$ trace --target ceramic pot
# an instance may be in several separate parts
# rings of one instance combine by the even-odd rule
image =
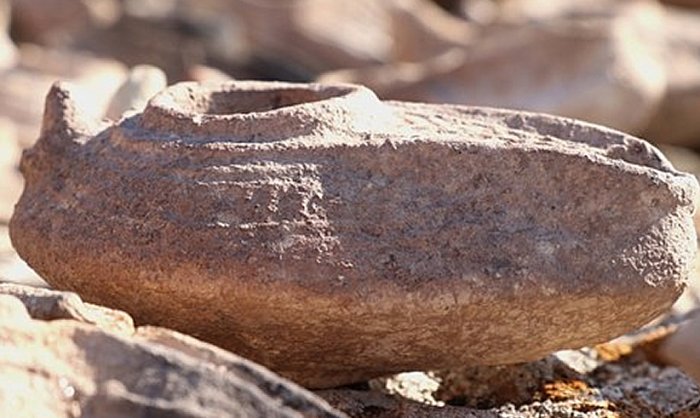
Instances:
[[[128,311],[137,322],[163,325],[192,334],[250,358],[310,387],[328,387],[407,370],[432,370],[467,364],[501,364],[533,360],[553,351],[601,342],[640,326],[669,308],[682,291],[696,244],[692,218],[699,188],[695,177],[676,171],[660,152],[642,140],[595,125],[547,115],[493,109],[380,101],[370,90],[357,86],[234,81],[220,84],[177,83],[153,97],[143,111],[108,125],[82,117],[66,85],[55,84],[47,98],[43,131],[36,145],[24,154],[21,166],[27,184],[11,221],[11,236],[18,253],[54,287],[78,291],[85,299]]]

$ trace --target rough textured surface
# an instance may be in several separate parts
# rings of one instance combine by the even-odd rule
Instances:
[[[525,24],[502,26],[483,34],[469,46],[447,52],[441,56],[418,63],[401,63],[328,73],[318,78],[322,82],[351,82],[368,86],[384,99],[505,107],[552,113],[598,123],[628,132],[640,132],[647,126],[665,92],[666,78],[663,56],[663,11],[657,3],[645,1],[632,1],[619,4],[593,16],[562,17]]]
[[[371,382],[368,388],[347,388],[318,391],[320,395],[353,418],[426,417],[531,418],[554,417],[599,418],[646,417],[660,418],[673,417],[693,418],[700,415],[700,389],[694,381],[678,369],[660,362],[659,347],[675,336],[676,325],[673,321],[655,326],[619,341],[581,350],[559,352],[540,361],[518,365],[491,367],[464,367],[430,373],[414,373],[398,375],[383,380],[381,388]]]
[[[22,301],[30,316],[35,319],[45,320],[70,319],[98,326],[109,331],[129,335],[134,333],[133,321],[129,315],[123,312],[95,305],[84,303],[77,294],[46,289],[42,289],[12,284],[0,284],[0,294],[12,296]]]
[[[500,364],[533,360],[555,350],[604,341],[641,325],[667,309],[681,293],[696,246],[692,217],[699,187],[693,176],[677,172],[656,149],[641,140],[600,127],[558,117],[491,109],[381,102],[368,90],[357,86],[233,82],[219,85],[177,84],[152,99],[145,111],[108,127],[82,117],[65,86],[55,85],[48,96],[42,136],[36,146],[24,154],[21,166],[27,185],[11,222],[11,238],[20,255],[55,287],[78,291],[87,300],[128,310],[138,322],[166,325],[223,346],[311,387],[327,387],[401,371],[446,368],[463,364]]]
[[[673,310],[676,314],[686,313],[700,307],[700,257],[696,256],[690,273],[688,277],[688,284],[684,292],[678,300],[674,303]],[[700,156],[695,151],[685,148],[675,146],[663,145],[661,149],[671,162],[678,170],[690,173],[700,180]],[[694,218],[695,227],[696,231],[700,230],[700,214],[696,211]]]
[[[7,416],[52,418],[57,417],[100,417],[121,418],[166,416],[175,418],[244,417],[343,417],[342,413],[333,410],[322,400],[253,363],[199,341],[168,330],[151,328],[140,330],[135,335],[123,326],[128,314],[83,304],[77,295],[39,289],[2,285],[0,289],[0,368],[0,415]],[[104,323],[98,327],[91,326],[90,315],[101,317]],[[106,330],[120,330],[115,334]]]

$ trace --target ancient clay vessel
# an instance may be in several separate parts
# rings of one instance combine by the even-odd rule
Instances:
[[[127,310],[137,322],[164,325],[186,332],[246,356],[310,387],[327,387],[406,370],[429,370],[467,364],[500,364],[532,360],[559,349],[604,341],[649,321],[668,308],[681,292],[696,248],[692,218],[699,188],[695,177],[676,171],[656,149],[643,141],[603,127],[546,115],[492,109],[379,101],[370,90],[357,86],[233,81],[221,84],[178,83],[155,96],[144,111],[107,126],[81,116],[66,85],[56,84],[48,95],[42,134],[37,144],[23,155],[21,167],[27,185],[11,221],[11,236],[18,253],[54,287],[78,291],[87,300]]]

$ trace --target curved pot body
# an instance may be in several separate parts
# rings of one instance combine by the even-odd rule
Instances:
[[[138,322],[163,325],[192,334],[250,358],[310,387],[327,387],[406,370],[428,370],[468,364],[499,364],[532,360],[553,351],[604,341],[641,325],[667,309],[681,293],[696,246],[692,218],[699,186],[693,176],[677,172],[657,150],[641,140],[594,125],[540,114],[458,106],[382,102],[368,89],[351,85],[286,84],[236,81],[218,85],[178,84],[158,93],[144,110],[107,127],[81,118],[66,86],[56,84],[48,96],[42,138],[21,160],[27,185],[11,222],[11,237],[20,255],[54,287],[78,291],[85,299],[127,310]]]

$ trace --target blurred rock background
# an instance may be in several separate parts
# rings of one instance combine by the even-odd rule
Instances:
[[[700,1],[677,0],[379,0],[0,0],[0,279],[37,286],[46,285],[13,251],[6,227],[23,184],[18,169],[21,152],[38,137],[44,97],[52,82],[60,78],[75,83],[81,105],[94,116],[117,119],[125,112],[142,107],[149,97],[166,85],[184,80],[215,81],[231,79],[349,82],[366,84],[384,99],[505,107],[570,116],[628,132],[656,143],[679,169],[700,175],[700,17]],[[590,416],[619,416],[599,402],[611,402],[631,390],[617,383],[614,374],[633,373],[639,385],[669,394],[674,386],[685,388],[684,396],[657,401],[669,407],[643,410],[639,416],[700,416],[698,390],[688,378],[653,355],[639,359],[636,342],[623,357],[626,362],[606,375],[567,371],[565,380],[585,383],[542,391],[539,384],[511,387],[517,395],[500,403],[512,405],[492,416],[530,416],[517,405],[572,400],[561,392],[586,393]],[[496,407],[502,394],[495,394],[472,385],[453,384],[473,371],[444,373],[441,382],[453,382],[435,393],[432,377],[375,383],[384,391],[324,394],[352,416],[365,416],[365,407],[424,416],[423,406],[409,406],[379,393],[394,393],[426,403],[463,403],[471,408]],[[700,305],[700,269],[693,270],[688,290],[676,305],[674,315],[692,315]],[[438,416],[477,416],[463,410],[446,408]],[[520,369],[518,377],[499,381],[527,383]],[[669,378],[668,393],[657,385]],[[541,406],[554,414],[558,406]],[[560,375],[548,372],[548,382]],[[590,361],[601,361],[597,351]]]

